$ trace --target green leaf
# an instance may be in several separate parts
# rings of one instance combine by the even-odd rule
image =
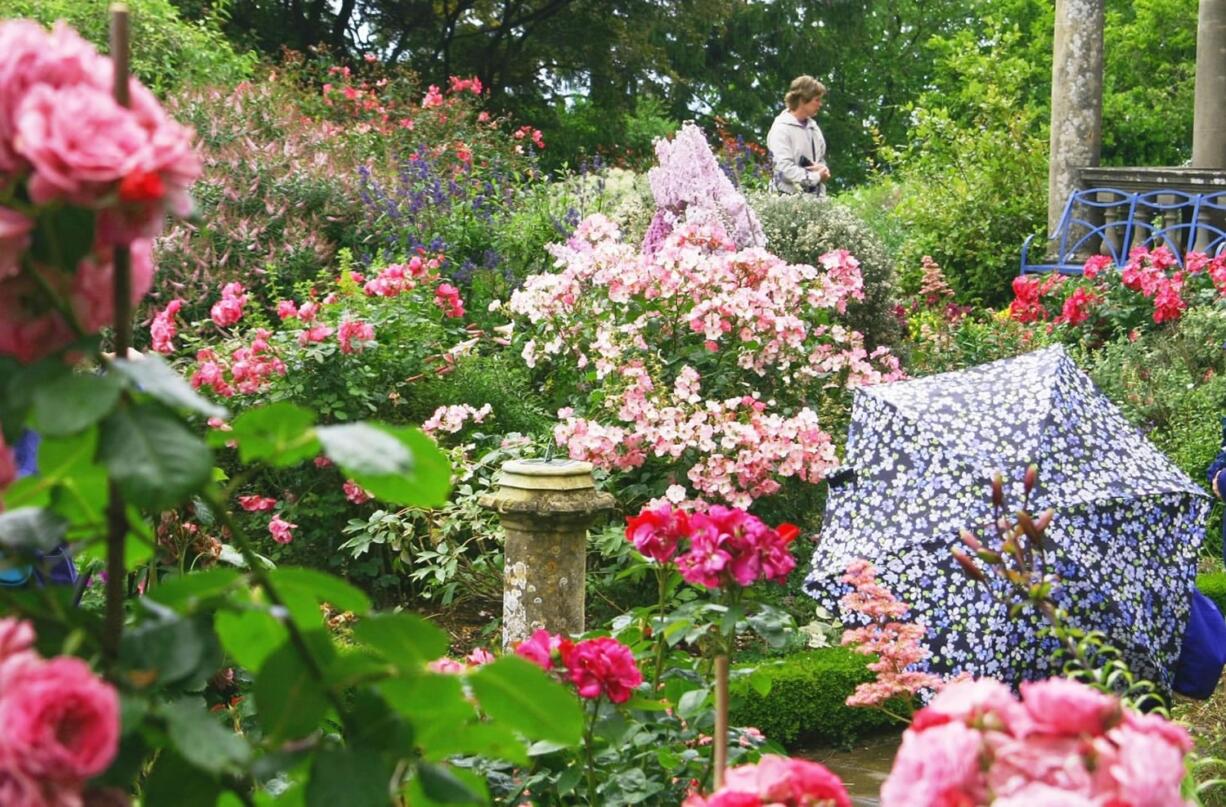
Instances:
[[[247,765],[251,757],[251,750],[244,739],[225,727],[205,709],[202,700],[185,698],[160,707],[159,712],[166,722],[167,732],[175,747],[185,760],[199,768],[214,773],[238,773]]]
[[[143,536],[141,528],[145,525],[138,521],[134,521],[131,512],[129,512],[129,531],[125,534],[123,547],[125,570],[131,571],[148,562],[153,556],[153,548],[151,539]],[[84,545],[77,553],[78,557],[83,560],[92,560],[105,563],[107,554],[107,547],[104,540],[95,540]]]
[[[147,600],[141,600],[142,606],[157,613],[157,618],[139,623],[123,632],[120,650],[120,657],[131,684],[135,687],[144,687],[175,682],[193,675],[209,655],[211,629],[207,623],[207,618],[186,619],[161,605]]]
[[[578,745],[583,729],[583,711],[575,695],[552,680],[544,671],[522,658],[507,656],[479,668],[468,678],[481,709],[493,719],[519,731],[530,740],[550,740],[571,745]]]
[[[230,611],[222,611],[217,614],[214,621],[215,630],[226,652],[240,665],[249,671],[258,671],[272,651],[283,644],[288,637],[286,628],[266,611],[253,609],[237,613]]]
[[[79,261],[91,253],[94,241],[95,215],[90,209],[65,205],[60,207],[49,206],[41,208],[32,233],[31,255],[37,262],[53,265],[69,276],[75,275]]]
[[[676,712],[678,716],[690,720],[704,710],[709,699],[711,691],[706,687],[685,692],[679,699]]]
[[[185,574],[160,583],[147,594],[149,598],[180,611],[187,609],[193,604],[219,596],[231,589],[240,578],[240,574],[232,569],[219,567],[200,572]]]
[[[316,754],[311,767],[310,779],[306,787],[306,807],[386,807],[390,803],[389,788],[391,772],[379,756],[349,749],[327,749]]]
[[[366,614],[371,608],[370,598],[363,591],[336,577],[313,569],[294,567],[282,567],[272,571],[269,575],[275,587],[281,592],[293,592],[310,596],[318,603],[327,602],[337,609],[344,611],[350,611],[360,616]]]
[[[486,804],[485,797],[456,775],[450,767],[444,765],[422,762],[417,765],[417,780],[425,797],[436,804]]]
[[[205,399],[180,375],[176,372],[159,356],[150,353],[140,360],[115,359],[113,366],[118,372],[130,380],[143,392],[172,407],[194,411],[209,417],[227,418],[229,413],[226,409]]]
[[[142,807],[215,807],[221,789],[216,779],[190,764],[171,749],[164,749],[158,756],[152,772],[144,784]]]
[[[420,730],[436,724],[461,724],[476,718],[476,708],[465,698],[461,681],[458,676],[441,674],[423,674],[381,681],[377,686],[377,690],[392,707],[411,722]]]
[[[397,428],[378,424],[356,423],[321,427],[317,431],[325,451],[341,468],[344,473],[381,500],[416,507],[436,507],[446,503],[451,471],[447,458],[433,442],[418,430],[410,427]]]
[[[328,701],[320,685],[312,675],[293,645],[287,642],[268,656],[259,670],[254,687],[254,692],[258,713],[266,734],[274,743],[305,736],[317,728],[328,710]]]
[[[32,396],[33,410],[33,425],[41,433],[51,436],[63,436],[75,434],[98,422],[115,407],[122,389],[121,381],[112,376],[74,373],[59,377],[35,389]]]
[[[209,482],[213,462],[211,453],[205,444],[175,418],[152,406],[137,406],[118,410],[103,422],[99,455],[124,494],[134,504],[151,509],[166,509],[182,501]]]
[[[421,617],[408,613],[402,612],[391,614],[378,614],[362,620],[354,626],[353,633],[355,639],[380,653],[391,663],[403,670],[421,670],[424,664],[446,654],[449,644],[446,634],[440,629]]]
[[[64,518],[49,510],[31,507],[24,507],[0,513],[0,547],[26,552],[49,551],[60,545],[67,533],[68,523]]]
[[[310,411],[287,402],[277,402],[270,405],[244,411],[231,422],[232,430],[228,432],[216,432],[217,439],[224,441],[234,440],[238,443],[240,460],[245,463],[263,461],[275,467],[288,467],[319,454],[320,443],[313,433],[315,417]]]
[[[473,721],[468,723],[446,724],[440,721],[431,721],[427,729],[418,733],[418,744],[422,747],[426,759],[440,761],[456,756],[478,756],[486,758],[503,760],[519,765],[527,765],[529,758],[524,742],[509,728],[502,725]]]

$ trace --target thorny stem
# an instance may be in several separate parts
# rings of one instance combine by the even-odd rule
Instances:
[[[587,796],[589,807],[595,807],[598,803],[597,799],[595,755],[593,747],[594,729],[599,709],[599,698],[592,702],[592,708],[590,717],[586,722],[584,737],[584,744],[586,763]]]
[[[658,586],[658,602],[657,623],[654,637],[656,644],[655,660],[652,684],[653,695],[658,693],[663,669],[664,659],[665,639],[663,627],[667,593],[666,588],[666,569],[658,566],[655,570]]]

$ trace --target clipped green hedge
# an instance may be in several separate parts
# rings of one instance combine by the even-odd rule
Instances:
[[[1226,571],[1216,573],[1203,573],[1198,575],[1196,581],[1197,588],[1207,597],[1212,600],[1225,615],[1226,613]]]
[[[846,707],[845,701],[858,685],[873,678],[867,667],[868,658],[839,646],[802,651],[776,660],[764,659],[740,666],[757,668],[758,675],[767,675],[773,684],[765,697],[756,691],[743,679],[734,682],[730,719],[732,725],[757,727],[770,739],[789,748],[801,745],[829,745],[848,747],[858,739],[894,725],[891,719],[878,710]]]

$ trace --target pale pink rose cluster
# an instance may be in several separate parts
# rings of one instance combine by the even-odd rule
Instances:
[[[489,663],[495,660],[494,655],[484,648],[477,648],[472,651],[462,660],[458,660],[445,656],[431,661],[426,664],[427,670],[435,673],[451,675],[459,675]]]
[[[859,614],[869,622],[866,626],[845,631],[840,642],[845,646],[853,646],[857,652],[876,656],[877,660],[867,666],[875,675],[875,680],[860,684],[846,700],[848,706],[881,706],[894,697],[914,695],[922,690],[940,690],[945,682],[938,676],[908,669],[930,656],[930,652],[920,644],[926,631],[922,625],[901,621],[909,610],[909,605],[897,600],[891,592],[876,581],[876,569],[867,560],[855,559],[848,566],[842,581],[852,586],[852,591],[842,597],[840,604],[845,611]]]
[[[33,648],[35,634],[29,623],[10,618],[0,618],[0,803],[9,807],[81,807],[86,781],[106,770],[117,753],[120,728],[118,695],[113,687],[96,677],[85,662],[75,657],[41,658]]]
[[[765,236],[757,216],[720,167],[701,129],[693,123],[685,123],[671,141],[662,137],[654,143],[659,165],[649,170],[648,179],[658,211],[653,227],[658,231],[663,227],[674,226],[684,221],[697,224],[718,223],[740,247],[765,245]],[[645,241],[645,251],[652,252],[660,239],[660,232],[650,233]]]
[[[182,215],[191,210],[188,188],[200,172],[200,163],[192,147],[192,132],[168,118],[153,95],[135,80],[130,83],[131,107],[123,108],[112,98],[112,63],[61,21],[50,31],[29,20],[0,21],[0,186],[5,192],[0,195],[0,353],[29,363],[61,348],[76,337],[73,327],[54,305],[47,290],[67,301],[81,331],[93,334],[114,319],[111,298],[112,252],[115,245],[132,245],[132,302],[142,298],[152,283],[151,239],[160,232],[167,211]],[[92,250],[71,270],[34,261],[29,253],[37,218],[52,215],[61,204],[88,210],[96,217]]]
[[[1183,807],[1190,804],[1180,792],[1185,773],[1184,757],[1192,748],[1192,740],[1183,728],[1156,714],[1143,715],[1123,707],[1115,698],[1069,679],[1053,678],[1045,681],[1022,683],[1020,701],[1002,683],[987,679],[953,682],[915,715],[880,793],[882,807],[956,804],[1019,807],[1023,805],[1057,805],[1075,807],[1102,807],[1106,805],[1151,805],[1155,807]]]
[[[422,425],[422,430],[431,435],[442,433],[453,434],[458,432],[469,422],[480,424],[492,413],[492,406],[488,403],[479,408],[466,404],[439,406]]]
[[[729,768],[725,773],[723,786],[709,796],[693,795],[684,801],[682,807],[852,807],[850,795],[839,778],[820,763],[774,755],[765,755],[756,763]]]
[[[798,527],[784,523],[773,529],[744,510],[714,506],[690,513],[667,504],[660,504],[653,507],[646,507],[636,516],[627,518],[626,537],[643,556],[659,564],[674,564],[687,582],[707,588],[747,587],[766,579],[783,585],[796,564],[788,546],[799,534]]]
[[[702,399],[699,375],[693,368],[682,368],[673,389],[658,389],[641,366],[623,367],[618,376],[629,381],[619,392],[606,398],[605,406],[620,425],[605,426],[597,420],[575,417],[572,409],[561,410],[553,438],[574,459],[588,461],[599,467],[625,471],[641,466],[651,456],[672,460],[690,458],[687,478],[696,490],[709,498],[745,508],[758,498],[775,494],[781,486],[778,478],[796,477],[813,483],[821,480],[838,462],[831,436],[821,429],[816,414],[806,406],[789,417],[769,411],[768,404],[749,395],[720,401]]]
[[[630,647],[607,636],[574,642],[565,636],[552,634],[540,628],[529,639],[522,642],[515,648],[515,653],[548,671],[556,670],[575,687],[581,698],[594,700],[604,696],[617,705],[626,702],[643,680]]]

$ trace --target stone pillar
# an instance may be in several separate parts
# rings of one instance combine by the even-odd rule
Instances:
[[[1200,0],[1199,4],[1196,61],[1195,94],[1192,164],[1193,168],[1226,168],[1226,0]]]
[[[591,463],[562,460],[516,460],[503,464],[497,492],[480,497],[481,506],[497,511],[506,534],[502,639],[504,651],[528,637],[540,627],[555,633],[580,633],[585,627],[586,531],[598,513],[614,507],[613,496],[595,491]]]
[[[1056,0],[1053,57],[1049,175],[1048,233],[1055,233],[1063,207],[1077,184],[1076,169],[1087,166],[1097,166],[1100,157],[1102,134],[1101,120],[1102,114],[1104,0]]]

